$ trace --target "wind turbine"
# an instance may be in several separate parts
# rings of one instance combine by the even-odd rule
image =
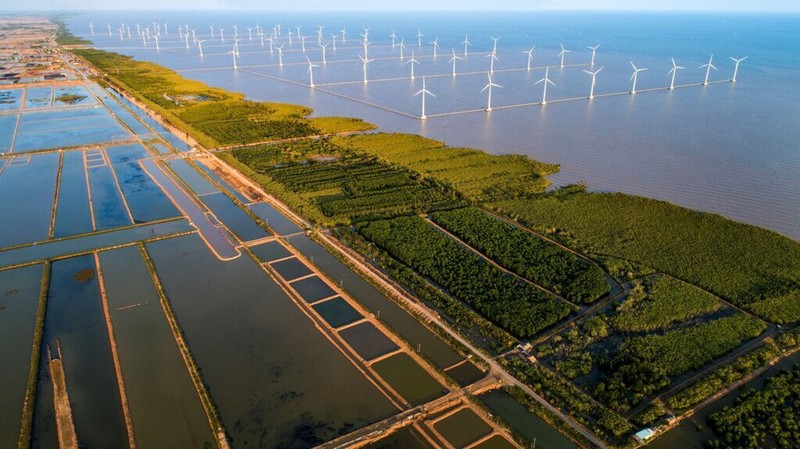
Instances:
[[[485,56],[486,57],[490,58],[490,66],[489,73],[493,73],[494,71],[494,62],[495,60],[500,61],[497,57],[495,52],[491,52],[491,53]]]
[[[341,31],[340,32],[342,35],[342,40],[343,44],[346,44],[346,27],[343,27]]]
[[[468,39],[468,35],[465,35],[465,40],[462,42],[460,43],[464,45],[464,57],[468,56],[468,46],[471,45],[471,44]]]
[[[418,29],[418,35],[417,33],[418,43],[418,47],[421,47],[422,37],[424,37],[425,36],[421,33],[421,29]]]
[[[238,68],[236,60],[237,52],[234,50],[231,51],[226,54],[230,54],[232,55],[233,63],[233,68],[234,70],[238,70]]]
[[[189,50],[189,45],[188,34],[187,32],[184,36],[185,44],[186,49]]]
[[[197,40],[196,37],[196,28],[192,28],[191,30],[193,41],[196,40]]]
[[[407,61],[406,60],[406,64],[411,64],[411,68],[410,79],[413,80],[415,79],[414,70],[414,64],[419,64],[419,62],[415,59],[414,55],[414,51],[412,49],[412,54],[411,58]]]
[[[393,31],[389,36],[392,40],[392,48],[395,48],[396,46],[396,41],[397,37],[395,32],[393,29]]]
[[[321,47],[322,51],[322,62],[323,64],[327,64],[326,57],[326,49],[329,44],[330,43],[327,43],[323,44],[318,45]]]
[[[547,85],[549,84],[555,86],[555,83],[549,80],[549,66],[547,66],[544,78],[543,78],[535,83],[536,84],[543,83],[543,95],[541,103],[542,105],[546,105],[547,103],[546,99]]]
[[[674,84],[676,76],[678,70],[683,69],[685,69],[685,67],[679,66],[678,67],[674,59],[674,58],[671,58],[672,64],[672,68],[668,73],[669,76],[671,73],[671,82],[669,86],[669,90],[673,90],[674,88]]]
[[[561,58],[560,61],[560,68],[564,68],[564,61],[566,53],[568,53],[572,51],[570,50],[566,50],[563,45],[564,44],[560,44],[561,50],[561,52],[557,55]]]
[[[495,54],[496,54],[497,50],[497,41],[502,38],[500,37],[492,37],[490,38],[494,41],[493,44],[493,48],[492,53]]]
[[[488,89],[488,99],[486,111],[488,112],[492,111],[491,103],[492,97],[492,87],[503,88],[500,85],[493,83],[490,72],[487,72],[488,78],[488,84],[480,91],[483,92]]]
[[[164,22],[166,23],[163,23],[164,27],[164,33],[167,37],[169,35],[168,30],[168,23]]]
[[[631,90],[630,94],[635,94],[636,92],[636,86],[638,77],[638,73],[647,70],[646,68],[642,68],[640,69],[635,66],[631,60],[630,62],[631,66],[632,66],[634,71],[630,79],[633,81],[632,89]]]
[[[367,59],[359,55],[359,57],[363,63],[362,67],[363,75],[363,83],[366,84],[368,83],[367,74],[367,64],[373,60],[371,60]]]
[[[302,36],[300,37],[301,43],[301,48],[303,53],[307,52],[306,51],[305,42],[305,38],[306,40],[307,36]]]
[[[109,36],[112,36],[112,30],[110,24],[110,22],[107,26]]]
[[[202,57],[204,56],[202,48],[202,43],[206,41],[204,40],[197,40],[196,42],[198,46],[199,50],[199,56]]]
[[[288,43],[290,46],[294,44],[293,43],[292,38],[293,34],[291,30],[287,31]]]
[[[264,47],[264,34],[263,32],[259,32],[258,35],[259,35],[261,47]]]
[[[146,36],[143,32],[141,35],[142,36],[143,44],[144,45],[146,46],[147,45],[147,41]]]
[[[405,44],[404,43],[404,37],[399,44],[400,52],[400,59],[403,60],[404,58],[404,51],[406,48]]]
[[[233,28],[234,32],[234,37],[238,37],[238,28],[237,24],[234,24]]]
[[[705,77],[703,84],[704,86],[708,84],[708,81],[711,69],[716,70],[714,71],[718,70],[712,63],[713,58],[713,54],[711,54],[710,58],[707,64],[702,65],[698,68],[706,68],[706,72]]]
[[[364,33],[360,35],[364,38],[364,41],[368,41],[368,37],[370,28],[369,27],[365,27],[364,29],[363,27]]]
[[[295,27],[296,31],[296,36],[298,39],[302,36],[301,31],[301,26],[297,26]]]
[[[214,37],[214,28],[213,24],[209,26],[210,30],[210,36],[213,37]]]
[[[602,45],[600,44],[598,44],[594,46],[587,46],[587,48],[592,50],[592,55],[590,65],[592,67],[594,67],[595,63],[595,58],[597,49]]]
[[[89,26],[91,34],[94,35],[94,28],[92,23],[90,22]]]
[[[456,77],[456,61],[458,60],[462,60],[463,58],[456,55],[454,49],[452,49],[452,56],[449,62],[452,63],[452,77]]]
[[[438,35],[431,43],[433,47],[433,55],[434,59],[437,58],[437,49],[439,48],[438,39]]]
[[[332,50],[335,51],[336,51],[336,39],[338,36],[338,34],[335,34],[329,33],[332,39]]]
[[[159,42],[159,37],[157,33],[154,37],[155,42],[157,51],[160,51]]]
[[[270,48],[270,54],[273,54],[274,52],[274,41],[272,36],[270,34],[270,38],[269,36],[268,40]]]
[[[324,27],[324,26],[319,25],[317,31],[318,41],[318,45],[322,43],[322,31]]]
[[[219,34],[220,34],[221,42],[224,42],[224,34],[225,28],[218,28]]]
[[[282,49],[284,45],[280,45],[282,46],[277,47],[279,58],[279,67],[283,67],[282,54]]]
[[[413,96],[421,95],[422,105],[422,110],[420,120],[424,120],[428,118],[427,117],[425,111],[425,100],[426,94],[436,98],[436,95],[426,89],[426,84],[425,77],[423,77],[422,89],[415,93]]]
[[[601,68],[593,72],[592,71],[584,70],[583,71],[588,74],[592,76],[592,80],[591,84],[589,97],[588,97],[590,100],[594,98],[594,89],[596,85],[596,77],[599,72],[603,70],[604,67],[601,67]]]
[[[317,65],[312,64],[309,58],[307,58],[308,63],[308,67],[307,74],[308,72],[310,78],[310,82],[309,87],[314,88],[313,73],[313,68],[316,67],[320,67]]]
[[[364,59],[368,59],[368,46],[371,45],[371,42],[365,41],[363,42],[364,54]]]
[[[248,31],[248,35],[249,41],[252,41],[252,27],[246,27],[246,28]]]
[[[735,62],[735,67],[732,79],[731,80],[732,83],[736,83],[737,79],[738,70],[739,64],[748,58],[748,56],[738,59],[732,58],[734,57],[729,57],[731,60]]]
[[[523,54],[527,54],[528,55],[527,62],[527,71],[531,71],[531,64],[533,60],[533,53],[535,48],[535,44],[530,50],[526,51],[522,51]]]

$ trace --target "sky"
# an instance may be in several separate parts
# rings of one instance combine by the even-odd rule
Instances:
[[[30,10],[105,9],[183,9],[224,8],[228,9],[245,8],[309,10],[327,9],[332,10],[509,10],[588,9],[613,10],[707,10],[730,11],[800,11],[800,1],[796,0],[434,0],[404,0],[393,2],[377,0],[296,0],[289,2],[282,0],[137,0],[133,2],[126,0],[0,0],[0,11],[25,9]]]

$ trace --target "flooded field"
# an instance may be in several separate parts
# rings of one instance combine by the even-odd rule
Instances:
[[[248,256],[224,263],[212,256],[198,237],[188,236],[149,244],[148,248],[168,297],[235,447],[304,447],[314,445],[351,430],[394,414],[396,410],[314,327],[312,323]]]
[[[205,443],[214,441],[208,421],[161,306],[159,298],[137,246],[132,246],[100,253],[99,257],[110,314],[114,324],[114,334],[119,354],[137,445],[144,448],[165,447],[202,447]]]
[[[55,195],[55,189],[59,160],[59,154],[45,154],[32,157],[23,156],[4,161],[6,165],[0,174],[0,192],[11,192],[15,194],[3,194],[0,198],[0,230],[0,248],[44,240],[49,236],[50,219]]]
[[[32,265],[32,266],[0,272],[0,358],[2,365],[0,372],[0,390],[3,398],[0,402],[0,447],[15,447],[20,431],[23,403],[25,398],[40,291],[43,265]]]
[[[314,303],[323,299],[336,295],[336,292],[321,279],[317,276],[313,276],[291,283],[291,285],[306,302],[310,303]]]
[[[286,217],[269,204],[264,202],[251,204],[249,207],[253,213],[264,221],[279,235],[288,235],[303,231],[300,227]]]
[[[95,144],[127,139],[129,135],[105,109],[98,107],[90,107],[79,109],[22,112],[13,148],[13,152],[26,152],[57,148]]]
[[[141,144],[108,148],[107,152],[120,187],[135,223],[140,223],[160,220],[180,216],[179,212],[166,196],[143,170],[138,161],[151,156]]]
[[[62,169],[57,206],[54,232],[53,236],[57,238],[88,233],[94,231],[94,222],[90,204],[88,188],[86,180],[87,176],[83,152],[65,152],[62,161]]]
[[[397,350],[399,347],[395,344],[372,324],[368,322],[364,322],[340,331],[339,334],[364,360],[371,360],[383,355]]]
[[[502,390],[494,390],[479,396],[480,400],[498,417],[512,429],[526,439],[531,444],[535,441],[538,447],[542,449],[577,449],[578,446],[536,415],[530,412],[516,401],[512,396]]]
[[[268,232],[260,226],[228,197],[224,193],[220,192],[202,196],[201,201],[211,210],[214,215],[228,227],[240,240],[244,242],[261,239],[270,236]]]
[[[281,261],[273,262],[269,265],[274,269],[285,279],[289,281],[313,274],[311,270],[297,258],[289,258]]]
[[[340,296],[330,300],[322,302],[313,306],[314,308],[332,328],[336,328],[341,327],[359,320],[364,317],[344,300]]]
[[[273,260],[282,259],[293,255],[285,247],[276,241],[273,241],[250,247],[251,252],[262,262],[269,262]]]

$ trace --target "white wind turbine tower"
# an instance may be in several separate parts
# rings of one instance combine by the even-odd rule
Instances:
[[[468,46],[471,45],[471,44],[468,39],[468,35],[465,35],[465,40],[462,42],[460,43],[464,45],[464,57],[467,57],[468,55]]]
[[[146,36],[143,32],[141,35],[142,36],[143,44],[144,45],[146,46],[147,45],[147,41]]]
[[[745,57],[738,59],[732,57],[728,57],[735,62],[735,67],[732,79],[731,80],[732,83],[736,83],[737,79],[738,70],[739,64],[748,58],[748,56],[745,56]]]
[[[631,60],[630,63],[634,71],[630,79],[631,80],[633,81],[632,88],[630,93],[632,94],[636,94],[636,88],[638,76],[638,73],[647,70],[646,68],[642,68],[640,69],[635,66]]]
[[[300,36],[301,44],[301,48],[303,53],[305,53],[306,52],[305,41],[307,37],[308,36]]]
[[[500,61],[497,57],[495,52],[494,51],[489,54],[484,57],[486,57],[490,58],[490,64],[489,73],[494,73],[494,61]]]
[[[359,57],[363,63],[362,67],[363,75],[363,83],[366,84],[368,83],[367,74],[367,64],[373,60],[367,59],[359,55]]]
[[[110,24],[110,22],[107,26],[109,36],[112,36],[112,30]]]
[[[346,26],[345,28],[344,26],[340,32],[342,36],[342,40],[343,44],[346,44]]]
[[[371,42],[365,41],[363,42],[364,54],[364,59],[368,59],[368,48],[370,44],[371,46]]]
[[[535,83],[536,84],[543,83],[543,95],[541,103],[542,105],[546,105],[547,103],[546,99],[547,85],[549,84],[555,86],[555,83],[549,80],[549,66],[547,66],[544,78],[543,78]]]
[[[274,52],[274,41],[272,35],[269,36],[268,40],[270,48],[270,54],[273,54]]]
[[[168,23],[164,22],[166,23],[163,23],[164,27],[164,35],[167,36],[169,35],[168,30]]]
[[[210,32],[210,36],[213,37],[214,37],[214,28],[213,24],[209,26]]]
[[[287,31],[288,43],[290,46],[293,45],[293,41],[292,38],[293,34],[291,30]]]
[[[422,105],[422,109],[421,113],[420,120],[424,120],[427,119],[425,108],[425,100],[426,94],[436,98],[436,95],[426,89],[426,84],[425,77],[423,77],[422,89],[415,93],[413,96],[421,95]]]
[[[298,39],[302,36],[301,31],[301,26],[297,26],[295,27],[296,31],[296,36]]]
[[[236,58],[237,54],[235,50],[233,50],[227,53],[232,55],[233,63],[233,68],[234,70],[238,70],[238,68]]]
[[[233,28],[234,32],[234,37],[238,37],[238,24],[234,24]]]
[[[221,42],[224,42],[224,34],[225,28],[218,28],[219,34],[220,34]]]
[[[322,64],[327,64],[326,57],[326,49],[329,44],[330,43],[326,43],[324,44],[320,44],[319,46],[321,47],[322,51]]]
[[[199,56],[202,58],[204,56],[202,48],[202,43],[206,41],[204,40],[197,40],[196,42],[198,46],[199,50]]]
[[[452,56],[449,62],[452,63],[452,77],[456,77],[456,61],[459,60],[463,60],[463,58],[456,55],[454,49],[452,49]]]
[[[131,38],[131,29],[129,25],[126,26],[127,34],[128,38]]]
[[[282,46],[277,47],[279,59],[279,67],[283,67],[282,54],[282,49],[284,45],[280,45]]]
[[[570,52],[572,51],[570,50],[566,50],[563,45],[564,44],[560,44],[561,50],[561,51],[558,55],[560,58],[560,68],[564,68],[564,63],[565,55]]]
[[[404,43],[404,37],[399,44],[398,43],[400,50],[400,59],[403,60],[404,58],[404,51],[406,48],[405,44]]]
[[[395,48],[396,46],[396,41],[397,37],[395,32],[393,29],[393,32],[387,37],[390,37],[392,40],[392,48]]]
[[[415,79],[414,70],[414,64],[419,64],[419,62],[415,59],[414,55],[414,51],[412,49],[412,54],[411,58],[407,61],[406,60],[406,64],[411,64],[410,80],[414,80]]]
[[[189,50],[189,38],[188,40],[189,35],[187,32],[184,36],[185,44],[186,49]]]
[[[196,28],[192,28],[191,30],[193,41],[197,40],[196,37]]]
[[[338,36],[338,34],[335,34],[329,33],[331,37],[332,43],[332,49],[335,53],[336,49],[336,39]]]
[[[363,28],[364,32],[365,33],[359,33],[359,34],[362,38],[362,43],[364,43],[368,42],[369,28]]]
[[[438,35],[431,43],[431,44],[433,47],[433,55],[434,59],[437,58],[437,49],[439,48],[438,39]]]
[[[493,107],[491,106],[492,100],[492,87],[503,88],[500,85],[493,83],[490,72],[487,72],[488,78],[488,84],[480,91],[483,92],[488,89],[488,99],[486,111],[491,112]]]
[[[252,27],[246,27],[246,28],[248,31],[248,35],[249,41],[252,41]]]
[[[497,43],[500,38],[501,40],[501,37],[491,37],[491,38],[493,41],[493,48],[492,53],[495,54],[496,54],[497,50]]]
[[[603,70],[604,67],[601,67],[601,68],[593,72],[592,71],[582,70],[586,73],[592,76],[592,80],[590,89],[590,93],[588,97],[590,100],[594,98],[594,89],[596,85],[596,77],[599,72]]]
[[[710,58],[707,64],[702,65],[698,68],[706,68],[706,72],[704,80],[703,85],[708,85],[708,81],[711,69],[716,70],[714,71],[719,70],[712,64],[713,58],[713,54],[711,54]]]
[[[139,24],[137,23],[136,25],[135,23],[137,35],[141,35],[141,28]]]
[[[91,34],[94,35],[94,28],[92,23],[90,22],[89,26]]]
[[[155,42],[157,51],[160,51],[159,42],[159,37],[157,33],[154,37]]]
[[[597,50],[601,45],[602,44],[598,44],[594,46],[587,46],[587,48],[592,50],[592,55],[590,65],[592,67],[594,67],[595,63],[596,52]]]
[[[307,73],[309,74],[310,82],[309,87],[313,88],[315,87],[313,77],[313,68],[316,67],[320,67],[317,65],[312,64],[309,58],[307,58],[308,64],[308,68]]]
[[[120,28],[119,27],[118,32],[119,30],[120,40],[124,40],[123,29],[124,28]]]
[[[668,73],[668,75],[671,75],[671,81],[669,86],[669,90],[673,90],[676,76],[678,70],[685,69],[685,67],[679,66],[675,62],[674,58],[671,58],[672,64],[672,68]]]
[[[418,43],[418,47],[421,47],[422,37],[424,37],[425,36],[421,33],[421,29],[418,29],[418,35],[417,33]]]
[[[535,48],[535,44],[530,50],[526,51],[522,51],[523,54],[527,54],[528,55],[527,62],[527,69],[526,69],[528,72],[531,71],[531,66],[533,59],[533,53]]]
[[[264,47],[264,34],[263,32],[259,32],[258,34],[260,39],[260,43],[261,47]]]
[[[322,43],[322,31],[324,27],[324,26],[319,25],[317,31],[318,41],[318,45]]]

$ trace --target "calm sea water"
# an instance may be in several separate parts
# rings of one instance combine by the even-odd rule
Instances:
[[[800,95],[796,89],[800,75],[800,15],[751,14],[548,12],[486,13],[377,13],[236,11],[87,13],[68,20],[72,32],[92,39],[98,47],[125,53],[179,70],[183,75],[244,93],[253,99],[299,103],[313,107],[317,115],[354,115],[379,125],[382,130],[419,133],[455,145],[481,148],[494,153],[525,153],[534,159],[561,164],[561,172],[551,178],[556,185],[584,180],[594,190],[627,192],[666,200],[691,208],[719,213],[736,220],[758,225],[800,240]],[[582,71],[589,66],[558,68],[559,43],[573,51],[566,56],[566,64],[588,64],[592,53],[585,46],[599,44],[595,68],[605,67],[598,75],[595,95],[630,90],[631,62],[649,70],[640,73],[638,89],[667,87],[671,56],[688,69],[679,71],[676,84],[701,83],[705,73],[700,67],[713,54],[718,71],[711,72],[711,80],[729,80],[734,70],[730,57],[750,56],[740,67],[737,84],[727,83],[558,103],[552,100],[588,95],[591,77]],[[427,99],[427,115],[486,108],[487,96],[480,92],[486,82],[493,36],[499,36],[494,82],[504,87],[493,89],[493,107],[541,101],[543,70],[536,68],[551,64],[548,98],[551,104],[420,119],[420,97],[411,97],[421,86],[421,75],[428,75],[427,88],[437,95]],[[278,65],[278,52],[261,45],[254,30],[251,42],[246,28],[258,24],[266,28],[282,23],[283,67]],[[135,36],[135,25],[155,22],[169,22],[169,36],[162,36],[159,50]],[[322,64],[316,34],[317,25],[324,25],[324,39],[346,27],[347,44],[338,37],[336,52],[328,44],[326,64]],[[196,28],[197,39],[206,39],[203,59],[193,44],[188,51],[177,35],[179,22]],[[369,84],[362,84],[361,27],[369,27]],[[469,57],[456,61],[459,77],[437,76],[449,74],[451,48],[463,57],[463,39],[467,33],[472,44]],[[118,28],[120,21],[131,25],[134,38],[121,40],[117,32],[108,37],[106,23]],[[307,37],[305,55],[295,37],[289,46],[285,33],[299,25]],[[401,61],[388,36],[393,30],[406,41],[405,60]],[[239,47],[238,72],[232,69],[233,24],[238,24]],[[533,71],[506,71],[525,67],[527,55],[521,53],[535,44]],[[315,90],[309,89],[306,56],[321,67],[314,68]],[[208,36],[210,24],[225,27],[225,41]],[[414,82],[409,79],[411,49],[419,61]],[[439,56],[433,59],[431,41],[438,35]],[[416,46],[418,29],[424,34],[422,47]],[[89,22],[95,25],[95,35],[89,35]]]

